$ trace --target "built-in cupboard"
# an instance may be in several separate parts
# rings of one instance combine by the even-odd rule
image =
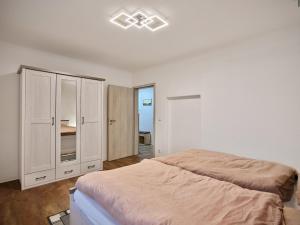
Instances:
[[[21,124],[20,169],[20,177],[22,189],[25,189],[67,178],[102,169],[102,132],[103,96],[102,92],[103,86],[103,80],[89,77],[75,76],[52,72],[39,69],[33,69],[24,67],[21,71]]]

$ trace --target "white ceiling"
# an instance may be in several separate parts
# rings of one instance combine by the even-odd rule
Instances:
[[[248,38],[263,33],[288,26],[300,24],[300,10],[297,6],[297,0],[0,0],[0,39],[17,44],[64,55],[107,64],[132,71],[198,54],[204,51]],[[169,20],[170,26],[154,33],[147,30],[130,29],[125,31],[109,22],[110,17],[120,9],[132,10],[143,9],[159,13]]]

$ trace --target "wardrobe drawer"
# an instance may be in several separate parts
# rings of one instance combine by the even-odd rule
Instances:
[[[80,164],[76,165],[74,165],[63,167],[57,168],[56,171],[56,179],[61,179],[75,176],[80,175]]]
[[[102,170],[103,168],[103,164],[101,160],[95,160],[97,161],[86,162],[82,163],[81,166],[81,172],[82,174],[87,173],[94,171]]]
[[[43,171],[30,174],[25,175],[25,186],[33,186],[49,182],[50,181],[55,180],[55,170],[45,170],[47,171]]]

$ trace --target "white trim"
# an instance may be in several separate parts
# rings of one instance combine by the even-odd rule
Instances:
[[[13,177],[4,178],[0,179],[0,183],[3,183],[13,181],[21,179],[18,177],[20,176],[11,176]]]
[[[198,95],[186,95],[184,96],[177,96],[167,97],[168,100],[177,100],[192,99],[198,99],[202,96]]]

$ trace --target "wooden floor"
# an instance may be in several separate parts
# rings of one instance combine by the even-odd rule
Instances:
[[[0,225],[48,225],[47,217],[69,208],[69,198],[68,189],[74,186],[77,178],[73,178],[65,180],[45,185],[20,192],[20,185],[18,181],[14,181],[0,184]],[[138,155],[108,162],[104,162],[104,170],[107,170],[129,165],[139,162],[140,158]]]

